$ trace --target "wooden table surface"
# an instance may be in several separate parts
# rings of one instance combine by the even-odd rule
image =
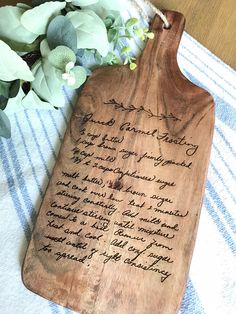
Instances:
[[[235,69],[236,69],[236,38],[235,34],[236,24],[236,0],[157,0],[151,0],[158,7],[182,12],[186,18],[186,31],[229,65]]]
[[[236,0],[186,0],[151,0],[155,5],[160,8],[179,11],[183,13],[187,20],[186,27],[186,31],[228,64],[236,70],[236,38],[235,34],[236,24]],[[13,4],[20,2],[15,0],[2,0],[0,5]],[[30,3],[30,0],[22,0],[22,2]]]

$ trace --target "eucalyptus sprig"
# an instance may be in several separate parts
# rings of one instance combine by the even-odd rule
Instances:
[[[52,109],[64,106],[64,97],[61,89],[65,86],[76,90],[83,84],[93,68],[101,65],[128,64],[131,70],[136,70],[135,58],[128,41],[138,37],[144,41],[149,38],[153,38],[153,34],[146,28],[142,28],[139,24],[139,19],[131,18],[126,21],[122,18],[121,12],[125,6],[125,0],[33,0],[31,6],[21,3],[14,6],[0,7],[0,137],[10,138],[11,134],[11,128],[9,119],[7,115],[26,109]]]

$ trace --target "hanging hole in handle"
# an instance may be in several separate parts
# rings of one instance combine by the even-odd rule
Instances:
[[[163,25],[163,29],[169,30],[170,28],[171,30],[172,25],[171,24],[165,25],[165,22]]]

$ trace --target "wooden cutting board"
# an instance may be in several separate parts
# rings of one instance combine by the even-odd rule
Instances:
[[[165,30],[159,17],[155,18],[152,28],[156,38],[149,41],[144,52],[138,61],[138,70],[131,71],[125,66],[107,67],[96,70],[85,86],[76,106],[56,163],[36,224],[23,266],[23,281],[27,288],[44,297],[81,313],[108,314],[173,314],[178,312],[185,287],[196,236],[208,165],[214,124],[214,102],[208,92],[194,85],[183,76],[177,65],[176,54],[184,27],[184,18],[180,13],[169,11],[165,14],[173,27]]]

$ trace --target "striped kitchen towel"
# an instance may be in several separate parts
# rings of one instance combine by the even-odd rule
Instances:
[[[235,193],[236,181],[235,165],[236,161],[236,72],[222,62],[190,36],[184,32],[178,55],[179,65],[184,74],[194,83],[207,89],[214,97],[216,105],[216,122],[213,145],[203,207],[200,222],[196,245],[190,271],[190,276],[180,311],[181,314],[236,314],[236,197]],[[52,111],[26,111],[11,115],[12,136],[10,140],[0,139],[0,310],[0,314],[72,314],[73,312],[48,301],[32,293],[25,288],[21,279],[21,266],[36,216],[55,163],[63,136],[73,109],[73,96],[65,90],[66,107],[62,110]]]

